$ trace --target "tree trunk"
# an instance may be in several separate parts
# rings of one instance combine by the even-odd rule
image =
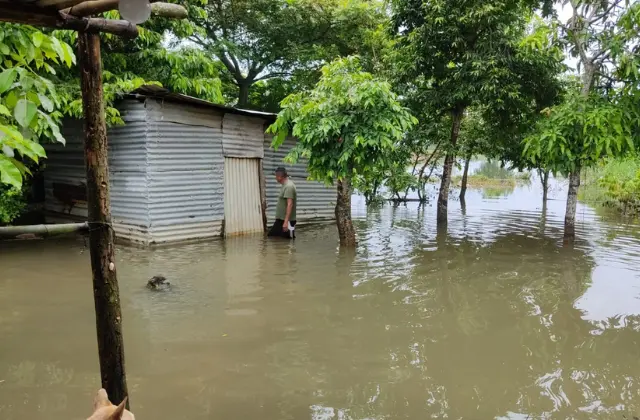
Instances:
[[[344,247],[355,247],[357,244],[355,231],[351,217],[351,180],[346,178],[337,181],[337,198],[335,212],[340,242],[340,245]]]
[[[440,188],[437,207],[437,225],[446,225],[447,221],[447,212],[449,191],[452,171],[455,155],[453,150],[449,150],[446,154],[443,171]],[[455,147],[458,137],[461,123],[463,115],[463,111],[454,111],[452,115],[452,126],[450,142],[451,148]]]
[[[463,173],[461,184],[460,199],[464,200],[466,192],[468,179],[468,173],[471,156],[467,156],[465,160],[464,168]]]
[[[549,185],[548,184],[550,171],[548,170],[544,170],[546,171],[540,171],[541,173],[540,178],[541,176],[541,180],[543,191],[543,205],[547,206],[546,205],[546,203],[548,199],[548,189]]]
[[[111,400],[115,404],[122,402],[128,395],[126,379],[119,290],[116,272],[114,250],[114,235],[111,225],[107,139],[103,97],[101,60],[99,35],[79,32],[78,37],[78,54],[85,125],[84,151],[87,182],[87,196],[90,254],[92,272],[101,381]]]
[[[249,102],[249,91],[251,84],[242,82],[238,83],[239,91],[238,101],[237,106],[239,108],[246,108]]]
[[[572,240],[575,236],[575,220],[578,190],[580,185],[580,169],[578,166],[574,171],[570,173],[569,180],[569,186],[567,198],[564,227],[564,240]]]

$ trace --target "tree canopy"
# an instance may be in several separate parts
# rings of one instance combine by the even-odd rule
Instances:
[[[291,161],[297,161],[301,156],[308,159],[308,168],[312,178],[331,184],[338,179],[351,177],[355,174],[364,174],[371,168],[385,160],[385,151],[393,148],[417,120],[399,102],[389,83],[377,80],[372,74],[362,71],[358,58],[349,57],[336,60],[322,68],[322,76],[313,90],[288,96],[282,103],[282,109],[276,121],[268,131],[276,135],[273,142],[274,147],[279,147],[290,134],[299,140],[287,158]]]
[[[324,63],[336,57],[357,53],[368,30],[375,30],[384,18],[382,3],[361,0],[210,0],[205,7],[206,14],[194,17],[194,21],[203,31],[194,32],[190,39],[221,61],[237,88],[237,106],[242,107],[248,106],[250,88],[256,83],[276,78],[287,79],[301,72],[314,72]]]
[[[351,221],[351,182],[354,176],[367,176],[378,167],[384,166],[394,148],[403,138],[405,134],[417,121],[399,101],[388,82],[379,80],[369,73],[363,71],[356,56],[336,60],[322,68],[322,76],[312,91],[290,95],[283,101],[281,110],[276,121],[267,130],[274,135],[273,147],[278,148],[290,134],[297,138],[297,143],[287,156],[287,160],[294,163],[303,157],[307,159],[307,167],[311,178],[330,183],[338,182],[336,213],[341,244],[351,246],[356,244],[355,233]]]

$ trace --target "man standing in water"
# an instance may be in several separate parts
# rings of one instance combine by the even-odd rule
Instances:
[[[296,186],[287,174],[286,169],[282,167],[278,167],[275,172],[276,180],[281,186],[276,207],[275,221],[268,234],[271,237],[279,237],[295,239],[296,212],[297,196]]]

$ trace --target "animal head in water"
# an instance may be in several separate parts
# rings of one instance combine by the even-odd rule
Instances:
[[[148,281],[147,286],[148,288],[153,289],[158,289],[169,286],[171,284],[166,281],[166,279],[164,276],[154,276]]]
[[[94,399],[94,413],[86,420],[136,420],[132,413],[125,409],[127,398],[124,399],[120,405],[116,406],[111,403],[105,390],[104,389],[100,389]]]

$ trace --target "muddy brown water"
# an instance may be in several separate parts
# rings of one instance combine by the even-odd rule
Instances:
[[[353,202],[360,243],[356,252],[339,252],[334,225],[300,228],[296,244],[250,237],[152,250],[118,247],[117,260],[123,307],[127,370],[133,410],[138,419],[263,419],[423,419],[632,418],[640,415],[640,227],[604,217],[584,205],[578,208],[578,241],[574,249],[562,249],[563,185],[555,185],[546,212],[541,211],[539,186],[535,183],[502,193],[468,190],[465,210],[456,199],[451,201],[448,235],[436,235],[434,206],[389,206],[367,211],[360,199]],[[0,244],[0,420],[84,420],[90,413],[92,395],[99,386],[97,351],[88,252],[82,239]],[[171,292],[155,294],[144,287],[148,277],[162,273],[175,285]]]

